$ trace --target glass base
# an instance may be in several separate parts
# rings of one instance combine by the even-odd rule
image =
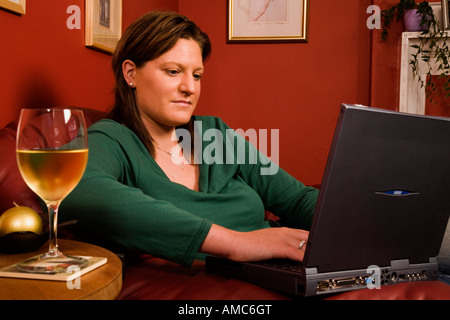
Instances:
[[[35,273],[47,274],[64,273],[72,272],[75,270],[66,270],[71,266],[76,266],[80,269],[87,265],[88,260],[80,257],[67,256],[59,252],[55,255],[50,255],[47,253],[39,257],[26,260],[16,265],[17,269],[24,272]]]

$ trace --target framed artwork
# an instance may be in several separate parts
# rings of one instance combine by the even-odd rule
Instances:
[[[228,0],[228,17],[227,42],[232,43],[249,43],[280,42],[308,42],[308,4],[309,0]]]
[[[26,11],[26,0],[0,0],[0,7],[18,14],[24,15]]]
[[[113,52],[122,34],[122,0],[86,0],[85,5],[86,14],[85,29],[85,46],[104,52],[109,53]]]
[[[450,30],[450,0],[442,0],[441,9],[442,7],[442,26],[444,30]]]

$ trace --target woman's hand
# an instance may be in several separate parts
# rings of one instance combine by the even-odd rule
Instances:
[[[213,224],[200,249],[201,252],[223,257],[231,260],[240,261],[256,261],[277,258],[286,258],[298,261],[303,261],[305,250],[305,245],[299,248],[301,242],[308,239],[309,232],[304,230],[288,228],[269,228],[247,232],[240,232],[227,229]]]

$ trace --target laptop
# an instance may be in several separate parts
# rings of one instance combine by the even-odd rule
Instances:
[[[342,104],[340,113],[323,178],[303,263],[286,260],[274,260],[254,262],[236,262],[212,256],[206,257],[206,272],[242,280],[288,294],[304,296],[313,296],[366,288],[377,289],[381,286],[413,281],[436,280],[438,269],[436,257],[439,252],[449,217],[450,210],[450,119],[402,113],[357,105]]]

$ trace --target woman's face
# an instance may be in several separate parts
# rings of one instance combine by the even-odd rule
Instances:
[[[135,88],[136,101],[145,125],[154,125],[172,127],[185,124],[189,121],[196,107],[200,94],[201,86],[200,81],[204,69],[203,65],[201,48],[195,40],[189,39],[179,39],[175,46],[170,50],[156,59],[146,62],[142,67],[135,69],[135,76],[133,81]]]

